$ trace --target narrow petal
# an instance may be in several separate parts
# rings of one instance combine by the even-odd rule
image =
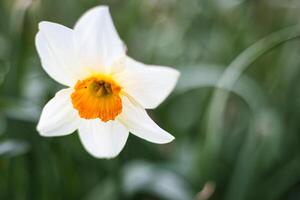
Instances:
[[[125,62],[125,69],[121,72],[115,75],[116,80],[120,83],[126,92],[145,108],[150,109],[157,107],[161,102],[163,102],[173,89],[175,86],[179,77],[179,72],[176,70],[168,67],[154,66],[148,66],[138,62],[128,57]]]
[[[82,124],[79,128],[79,135],[84,147],[89,153],[95,157],[100,158],[112,158],[117,156],[121,151],[125,145],[129,134],[128,130],[120,123],[116,121],[110,121],[105,123],[98,119],[93,120],[84,120]]]
[[[49,137],[56,136],[60,136],[67,135],[73,133],[77,129],[79,125],[80,119],[76,111],[73,107],[70,98],[70,96],[73,90],[70,88],[66,89],[63,89],[56,93],[55,97],[48,102],[43,109],[37,128],[38,132],[43,136]]]
[[[172,135],[162,129],[151,119],[143,108],[137,103],[125,96],[124,95],[122,99],[123,105],[123,110],[118,119],[131,133],[137,136],[150,142],[161,144],[171,142],[174,138]]]
[[[119,37],[117,32],[115,28],[107,6],[98,6],[86,12],[78,21],[74,28],[75,32],[75,38],[78,43],[76,48],[81,56],[82,62],[86,66],[98,71],[101,70],[108,71],[110,66],[119,59],[125,55],[125,47],[123,43]]]
[[[76,81],[76,72],[80,66],[76,55],[75,54],[75,49],[73,43],[73,30],[58,24],[53,23],[49,22],[41,22],[39,25],[39,31],[36,36],[36,47],[42,63],[44,69],[53,79],[62,84],[68,86],[72,86]]]

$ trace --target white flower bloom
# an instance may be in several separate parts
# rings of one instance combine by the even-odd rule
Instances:
[[[175,138],[159,127],[147,114],[145,110],[155,108],[167,97],[174,87],[179,77],[179,72],[171,68],[159,66],[148,66],[138,62],[126,56],[126,49],[114,26],[107,6],[99,6],[88,11],[78,21],[73,29],[57,24],[49,22],[40,22],[39,31],[36,36],[36,45],[44,70],[56,81],[68,87],[59,91],[46,105],[43,109],[37,129],[42,136],[61,136],[70,134],[78,129],[80,138],[86,150],[92,155],[98,158],[111,158],[117,156],[123,148],[129,135],[129,131],[133,134],[150,142],[162,144],[170,142]]]

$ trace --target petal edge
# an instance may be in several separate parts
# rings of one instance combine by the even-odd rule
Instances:
[[[59,24],[44,21],[39,23],[39,31],[36,35],[35,39],[35,43],[37,51],[41,60],[42,66],[44,70],[48,73],[51,78],[64,85],[68,86],[72,86],[76,82],[76,78],[72,72],[78,69],[76,56],[74,51],[73,40],[73,30]]]
[[[116,80],[123,86],[126,93],[127,93],[146,109],[151,109],[155,108],[163,102],[169,95],[174,88],[180,75],[179,71],[169,67],[157,66],[150,65],[150,66],[143,64],[132,59],[127,57],[125,64],[125,69],[121,72],[115,75]]]
[[[123,125],[116,121],[111,121],[104,123],[99,118],[95,120],[84,120],[82,124],[79,128],[79,136],[82,143],[87,152],[89,152],[93,156],[97,158],[104,158],[108,159],[116,157],[121,151],[124,147],[126,143],[129,133],[127,129]]]
[[[78,43],[76,48],[78,53],[82,58],[82,63],[87,66],[91,67],[93,70],[109,72],[110,71],[109,67],[116,61],[120,58],[126,54],[125,50],[124,45],[118,34],[113,22],[112,18],[110,14],[108,6],[98,6],[89,10],[85,13],[82,16],[77,22],[74,28],[75,34],[75,39]]]
[[[174,140],[174,136],[173,136],[161,128],[149,117],[145,110],[132,99],[129,98],[125,96],[124,95],[122,99],[123,103],[123,111],[118,118],[119,121],[133,134],[141,138],[153,143],[162,144],[168,143]]]
[[[45,137],[62,136],[70,134],[74,132],[78,128],[79,124],[79,117],[77,113],[73,108],[70,98],[70,95],[73,89],[69,88],[67,89],[63,89],[56,93],[55,97],[52,98],[44,107],[38,124],[37,129],[40,135]]]

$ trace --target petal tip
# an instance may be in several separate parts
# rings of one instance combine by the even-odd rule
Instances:
[[[101,153],[98,153],[91,151],[83,145],[85,150],[93,157],[99,159],[107,159],[107,160],[116,158],[120,153],[119,151],[117,154],[105,155]]]
[[[45,129],[45,126],[44,128],[42,123],[41,122],[41,118],[36,127],[36,131],[38,132],[40,136],[45,136],[43,137],[47,136]]]
[[[94,7],[87,10],[82,16],[86,16],[92,13],[94,14],[95,13],[100,13],[102,12],[110,14],[109,9],[110,8],[106,5],[101,5]]]
[[[122,125],[118,123],[110,122],[104,123],[97,120],[87,120],[81,125],[78,131],[78,135],[84,149],[93,157],[99,159],[112,159],[118,156],[125,146],[126,142],[128,138],[129,134],[128,130]]]
[[[44,131],[42,127],[40,127],[42,126],[38,124],[36,128],[36,130],[39,134],[40,136],[45,137],[50,137],[50,135],[46,133],[48,132]]]
[[[109,10],[109,6],[107,5],[99,5],[93,8],[98,9],[105,9]]]
[[[107,5],[99,5],[95,7],[94,7],[87,11],[87,12],[92,10],[97,11],[95,10],[101,11],[99,10],[109,11],[109,6]]]
[[[40,125],[39,123],[36,127],[36,131],[40,134],[39,135],[43,136]]]
[[[180,71],[174,68],[168,67],[167,68],[172,71],[174,78],[176,81],[174,82],[178,82],[177,81],[181,75]]]
[[[179,70],[175,69],[174,68],[175,72],[175,75],[177,79],[181,76],[181,74]]]
[[[46,21],[42,21],[40,22],[39,22],[38,26],[39,30],[42,30],[44,28],[46,28],[44,27],[52,24],[54,23]]]
[[[175,140],[175,137],[173,135],[169,134],[168,137],[167,137],[159,144],[165,144],[170,143]]]

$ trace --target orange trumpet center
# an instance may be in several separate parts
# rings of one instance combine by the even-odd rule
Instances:
[[[110,120],[114,120],[122,111],[122,102],[120,96],[121,87],[116,84],[110,77],[102,76],[94,76],[77,82],[74,89],[75,89],[71,96],[73,107],[78,110],[80,117],[87,119],[94,119],[99,118],[103,121],[106,122]]]

